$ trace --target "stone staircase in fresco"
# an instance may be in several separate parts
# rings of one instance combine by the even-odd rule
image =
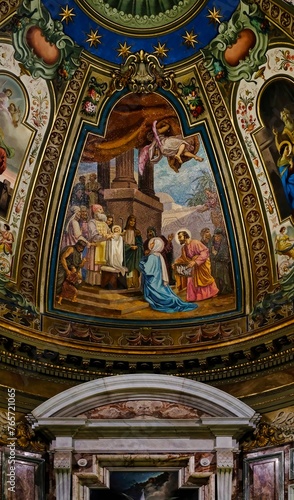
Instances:
[[[102,313],[120,316],[145,309],[149,309],[149,304],[144,299],[140,289],[104,290],[97,286],[83,285],[78,291],[77,303],[83,308],[83,311],[98,314]]]

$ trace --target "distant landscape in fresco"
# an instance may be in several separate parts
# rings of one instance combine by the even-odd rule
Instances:
[[[162,471],[155,472],[121,471],[110,471],[110,490],[92,490],[90,496],[90,500],[120,500],[118,499],[132,500],[198,500],[198,491],[194,489],[179,489],[178,480],[178,472]]]

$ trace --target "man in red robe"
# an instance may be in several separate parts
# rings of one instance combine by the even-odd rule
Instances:
[[[175,276],[178,290],[185,288],[187,288],[187,301],[191,301],[191,302],[203,300],[216,296],[219,290],[211,273],[211,267],[209,255],[209,250],[204,244],[197,240],[191,239],[191,237],[187,231],[184,230],[177,233],[178,240],[182,247],[181,256],[174,262]],[[185,275],[179,274],[179,265],[183,266]]]

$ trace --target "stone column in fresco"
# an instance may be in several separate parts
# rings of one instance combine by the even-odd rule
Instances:
[[[218,449],[217,452],[217,496],[218,500],[231,500],[232,496],[232,477],[233,473],[234,461],[233,450],[223,449]]]
[[[97,179],[102,189],[102,193],[100,190],[98,197],[98,203],[103,204],[104,199],[103,198],[103,191],[110,188],[110,162],[103,162],[97,164]]]
[[[71,473],[72,455],[71,451],[55,451],[54,456],[54,466],[56,486],[56,500],[71,500]]]
[[[134,150],[129,150],[122,154],[116,158],[116,175],[111,184],[111,188],[137,188],[137,183],[134,177]]]
[[[140,191],[148,195],[153,197],[155,196],[154,185],[154,166],[149,160],[146,164],[142,175],[139,174],[139,178],[138,182],[139,188]]]

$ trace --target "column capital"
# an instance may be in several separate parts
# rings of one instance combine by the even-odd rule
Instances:
[[[71,470],[72,460],[72,452],[70,451],[66,451],[62,450],[64,451],[55,451],[54,454],[54,469]]]
[[[222,450],[217,450],[217,455],[216,453],[217,461],[217,468],[220,469],[233,469],[234,465],[234,460],[233,449],[220,449]]]

